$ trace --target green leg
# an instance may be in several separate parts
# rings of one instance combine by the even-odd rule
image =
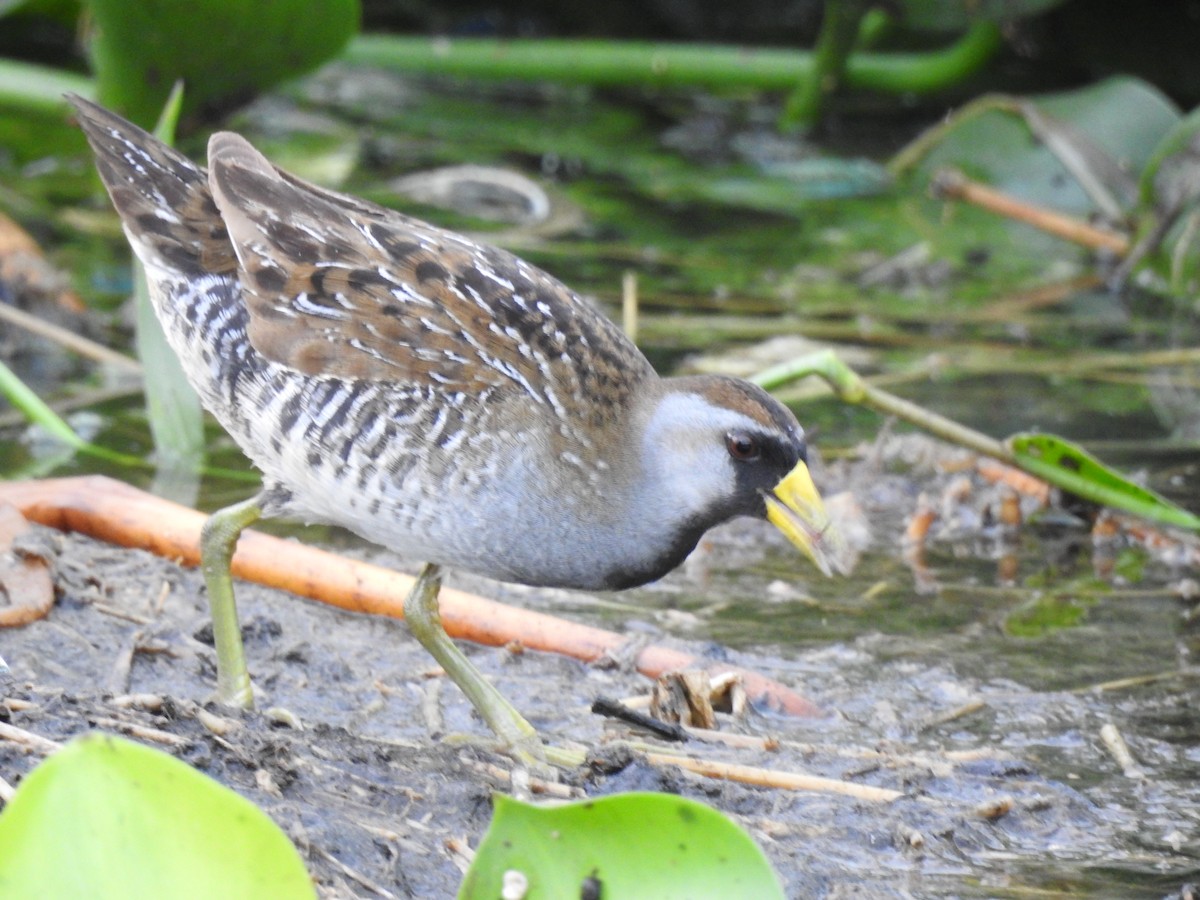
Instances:
[[[208,594],[217,660],[217,701],[224,705],[246,709],[253,709],[253,694],[246,664],[231,576],[231,561],[239,537],[244,529],[259,519],[262,513],[262,494],[215,512],[205,522],[201,535],[201,566]]]
[[[439,565],[429,564],[423,568],[405,602],[405,617],[410,631],[464,693],[487,724],[518,761],[540,772],[546,770],[545,752],[535,729],[499,691],[487,680],[450,639],[441,624],[438,597],[441,587],[441,571]]]

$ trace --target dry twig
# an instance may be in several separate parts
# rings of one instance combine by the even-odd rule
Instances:
[[[34,733],[8,723],[0,722],[0,739],[21,745],[34,752],[44,755],[49,755],[61,749],[63,745],[55,741],[43,737]]]
[[[806,775],[739,764],[677,756],[656,752],[645,752],[645,759],[655,765],[669,765],[707,777],[752,785],[792,790],[839,794],[870,802],[890,802],[904,796],[903,792],[818,776]]]
[[[956,170],[943,170],[934,177],[931,187],[935,196],[962,200],[1004,217],[1023,222],[1046,232],[1087,247],[1105,250],[1117,256],[1123,256],[1129,252],[1130,244],[1128,237],[1098,228],[1057,211],[1033,205],[1008,195],[994,188],[972,180]]]

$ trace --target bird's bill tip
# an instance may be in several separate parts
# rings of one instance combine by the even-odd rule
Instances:
[[[815,486],[805,461],[801,461],[769,492],[764,492],[767,508],[767,518],[774,525],[828,577],[835,571],[844,571],[840,546],[820,495]]]

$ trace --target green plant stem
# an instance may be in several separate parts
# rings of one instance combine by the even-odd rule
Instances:
[[[982,21],[975,24],[954,43],[940,50],[923,53],[860,53],[852,55],[848,61],[844,81],[846,87],[894,93],[926,94],[935,92],[958,83],[977,72],[992,59],[1003,43],[1000,27],[992,21]]]
[[[6,365],[0,361],[0,393],[4,396],[31,422],[62,443],[77,450],[82,450],[87,443]]]
[[[146,463],[138,458],[89,443],[80,436],[2,362],[0,362],[0,395],[4,396],[33,423],[55,439],[73,450],[125,466],[145,467]]]
[[[883,413],[895,416],[916,425],[945,440],[997,459],[1011,465],[1018,465],[1015,457],[1001,442],[869,384],[849,368],[833,351],[825,350],[769,369],[751,380],[769,391],[810,374],[818,375],[828,382],[838,397],[847,402],[866,405]]]
[[[1055,436],[1019,434],[1001,442],[869,384],[852,370],[831,350],[824,350],[772,368],[751,379],[768,391],[809,375],[818,375],[828,382],[838,397],[847,402],[864,405],[912,423],[940,438],[975,451],[1027,472],[1062,490],[1097,504],[1123,510],[1145,518],[1193,530],[1200,530],[1200,517],[1133,483],[1071,443]]]
[[[998,111],[1014,115],[1020,115],[1020,101],[1013,96],[1002,94],[986,94],[969,102],[923,132],[896,154],[887,164],[886,169],[893,178],[900,178],[916,166],[934,149],[942,144],[949,133],[967,122],[993,111]]]
[[[0,59],[0,103],[53,114],[61,114],[66,108],[63,95],[68,92],[73,92],[91,100],[95,95],[95,84],[88,76],[49,67],[6,59]]]
[[[342,56],[343,61],[405,72],[500,79],[541,80],[599,85],[645,85],[790,90],[814,70],[813,54],[800,51],[708,45],[683,45],[587,40],[516,40],[423,38],[365,35],[354,39]],[[925,53],[853,54],[847,61],[844,83],[851,88],[898,93],[929,93],[951,85],[981,68],[1001,45],[999,27],[987,22],[975,25],[950,47]]]
[[[891,15],[879,7],[873,7],[867,10],[861,21],[855,46],[858,52],[869,50],[886,37],[894,29],[895,21]]]
[[[780,129],[786,130],[810,128],[818,121],[826,98],[840,87],[851,51],[859,40],[868,0],[826,0],[822,25],[812,57],[813,63],[811,70],[800,82],[787,99],[779,120]]]
[[[719,89],[791,90],[816,69],[812,52],[710,45],[682,45],[586,40],[536,40],[452,39],[364,35],[352,40],[341,59],[354,64],[380,66],[394,71],[498,79],[541,80],[598,85],[645,85],[699,87]],[[923,53],[853,53],[846,61],[843,82],[848,88],[907,94],[929,94],[957,83],[985,65],[1002,43],[999,28],[992,22],[980,22],[949,47]],[[53,113],[63,110],[63,94],[73,92],[90,99],[96,96],[95,82],[87,76],[23,62],[0,60],[0,104]]]
[[[139,457],[114,451],[88,442],[80,436],[50,407],[2,362],[0,362],[0,396],[4,396],[29,421],[72,450],[122,466],[141,469],[153,468],[149,462]],[[203,474],[235,480],[251,482],[259,480],[259,476],[251,471],[208,466],[202,466],[198,468]]]

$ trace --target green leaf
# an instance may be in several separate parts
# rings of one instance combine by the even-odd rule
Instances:
[[[956,113],[946,125],[930,131],[936,142],[917,167],[918,182],[926,182],[937,170],[951,166],[1019,198],[1070,213],[1087,214],[1095,209],[1094,198],[1064,166],[1064,153],[1074,161],[1077,173],[1084,170],[1127,206],[1136,200],[1136,186],[1128,173],[1142,171],[1162,139],[1181,119],[1178,110],[1156,87],[1135,78],[1115,77],[1076,90],[1024,98],[986,95]],[[928,140],[929,134],[913,144],[919,147]]]
[[[24,780],[0,817],[0,896],[92,900],[143,898],[296,898],[310,900],[316,896],[300,858],[283,832],[250,802],[163,752],[110,735],[92,734],[74,741],[35,768]]]
[[[1071,493],[1099,504],[1127,511],[1146,518],[1193,530],[1200,530],[1200,517],[1180,508],[1156,493],[1130,481],[1077,446],[1057,436],[1041,434],[1015,434],[1006,441],[1018,464],[1027,471]]]
[[[528,882],[525,900],[544,900],[581,897],[588,878],[604,900],[651,897],[661,900],[746,897],[767,900],[784,897],[779,882],[763,854],[746,832],[720,813],[701,803],[669,794],[631,793],[557,806],[533,806],[499,794],[495,799],[495,815],[459,893],[459,900],[492,900],[500,896],[506,873],[517,873]]]
[[[253,0],[88,0],[94,24],[89,49],[98,84],[99,101],[144,125],[152,123],[176,80],[183,79],[187,92],[185,115],[201,110],[225,109],[249,100],[254,94],[285,79],[307,72],[339,52],[359,27],[359,0],[275,0],[269,4]]]
[[[46,115],[62,126],[64,111],[63,94],[73,92],[91,99],[94,94],[94,88],[91,80],[79,74],[41,65],[10,59],[0,59],[0,105]],[[0,146],[20,160],[24,147],[12,140],[9,132],[30,127],[24,117],[6,115],[3,123],[4,133],[0,134]],[[78,129],[73,129],[73,138],[78,145]]]
[[[1200,166],[1197,161],[1197,137],[1200,133],[1200,108],[1191,111],[1170,129],[1155,148],[1147,164],[1142,171],[1139,183],[1141,202],[1144,209],[1175,210],[1195,200],[1197,189],[1197,170]]]

